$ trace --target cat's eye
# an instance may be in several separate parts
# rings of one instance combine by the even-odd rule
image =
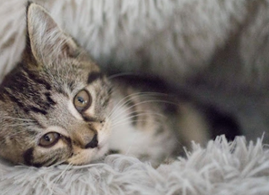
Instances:
[[[41,137],[39,141],[39,145],[43,147],[51,147],[55,145],[59,140],[60,138],[60,134],[55,132],[50,132],[46,134]]]
[[[75,97],[73,101],[73,103],[76,109],[80,112],[84,111],[89,108],[92,102],[92,99],[90,94],[85,90],[81,90]]]

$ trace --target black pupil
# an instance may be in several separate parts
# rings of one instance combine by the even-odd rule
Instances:
[[[47,135],[46,135],[43,137],[44,141],[49,142],[51,142],[51,140],[49,136]]]
[[[85,104],[85,102],[84,98],[83,98],[79,96],[77,99],[81,104]]]
[[[52,140],[50,136],[46,135],[45,134],[44,139],[46,142],[51,142]]]

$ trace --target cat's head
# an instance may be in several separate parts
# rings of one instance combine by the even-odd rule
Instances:
[[[105,76],[101,74],[99,69],[88,57],[85,52],[75,43],[73,39],[62,31],[48,13],[43,8],[31,2],[27,9],[27,26],[26,47],[21,61],[17,66],[4,80],[0,87],[0,156],[15,163],[39,166],[46,166],[59,163],[84,164],[103,156],[106,151],[110,124],[109,115],[111,107],[110,102],[111,89],[110,85]]]

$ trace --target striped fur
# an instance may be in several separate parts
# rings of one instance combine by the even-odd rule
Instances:
[[[97,65],[92,62],[83,49],[79,47],[73,39],[62,31],[46,11],[38,5],[32,3],[27,6],[27,43],[21,61],[16,67],[4,80],[0,87],[0,155],[13,163],[37,166],[48,166],[61,163],[84,164],[100,158],[110,151],[118,151],[122,153],[134,155],[142,159],[157,162],[170,157],[177,147],[192,139],[203,142],[207,137],[206,124],[202,116],[191,106],[185,103],[181,104],[165,95],[157,93],[139,85],[134,86],[126,81],[118,79],[111,80],[101,73]],[[74,99],[81,90],[85,90],[90,96],[92,103],[86,110],[80,111],[75,108]],[[48,133],[56,133],[59,137],[56,143],[46,148],[40,144],[40,140]]]

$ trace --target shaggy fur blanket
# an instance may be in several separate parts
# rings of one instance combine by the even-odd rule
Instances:
[[[191,195],[269,195],[269,189],[268,183],[269,179],[269,151],[267,147],[263,146],[262,139],[258,139],[256,143],[251,142],[247,144],[244,137],[238,137],[235,141],[228,143],[224,137],[219,137],[214,141],[210,141],[204,149],[197,144],[193,144],[193,150],[186,153],[188,157],[179,159],[169,164],[162,164],[157,169],[153,168],[150,164],[141,162],[136,158],[120,155],[111,155],[106,157],[104,161],[89,165],[77,167],[62,165],[54,167],[48,167],[38,168],[22,166],[14,166],[3,163],[0,164],[0,183],[1,195],[76,195],[84,195],[88,194],[103,195]]]

